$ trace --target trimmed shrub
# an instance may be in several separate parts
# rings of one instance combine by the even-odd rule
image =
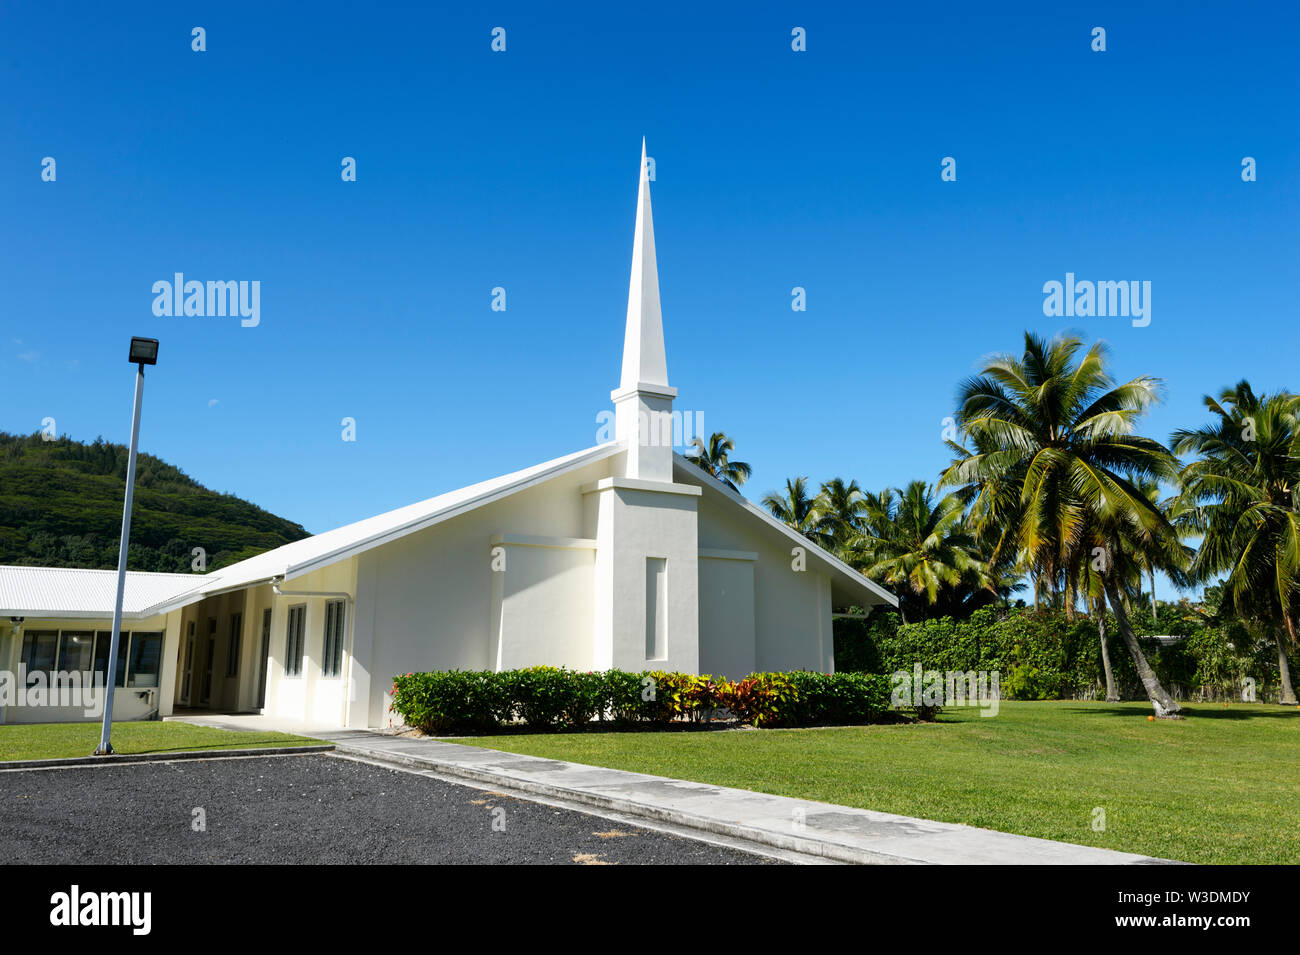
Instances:
[[[633,724],[643,719],[644,708],[643,694],[649,689],[643,682],[643,674],[611,669],[603,674],[609,696],[610,714],[617,725]]]
[[[510,717],[510,696],[506,690],[504,675],[483,671],[449,671],[432,673],[410,673],[395,678],[391,692],[393,698],[392,709],[401,714],[407,724],[429,734],[490,732]]]
[[[828,674],[806,671],[798,671],[786,674],[795,693],[795,698],[791,713],[794,725],[846,725],[870,723],[878,720],[890,709],[890,686],[888,678],[881,675],[858,673],[842,673]]]
[[[737,681],[660,670],[635,673],[618,670],[583,673],[545,665],[498,673],[482,671],[449,671],[405,674],[394,679],[392,709],[409,725],[429,734],[490,733],[516,723],[531,729],[584,729],[596,724],[626,728],[710,723],[725,714],[728,721],[767,727],[864,724],[891,717],[888,677],[857,673],[829,674],[804,671],[785,673],[756,673]]]
[[[576,672],[549,666],[536,666],[502,673],[504,691],[509,695],[515,716],[532,728],[573,727],[583,726],[604,714],[609,707],[607,685],[601,674]]]

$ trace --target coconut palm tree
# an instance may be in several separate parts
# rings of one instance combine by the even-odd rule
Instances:
[[[1175,452],[1198,456],[1181,471],[1181,492],[1172,504],[1176,520],[1186,532],[1202,537],[1188,576],[1203,582],[1225,573],[1222,606],[1272,629],[1277,644],[1283,703],[1296,704],[1286,649],[1297,645],[1297,618],[1300,607],[1300,396],[1288,393],[1257,395],[1244,379],[1215,398],[1205,395],[1204,404],[1217,419],[1201,429],[1176,431],[1171,439]]]
[[[734,452],[734,442],[722,432],[713,432],[707,443],[697,436],[694,441],[695,454],[687,455],[687,459],[696,466],[734,490],[738,490],[752,474],[752,468],[748,463],[730,460],[730,454]]]
[[[854,479],[847,482],[837,477],[822,484],[815,506],[824,517],[826,525],[820,545],[839,556],[844,558],[847,543],[860,532],[869,507],[868,499]]]
[[[817,507],[817,500],[808,494],[807,477],[801,476],[786,480],[786,487],[784,495],[774,491],[766,493],[761,502],[774,516],[811,541],[817,543],[827,533],[828,527],[827,519]]]
[[[1006,517],[1014,522],[1006,529],[1024,563],[1056,586],[1065,581],[1088,532],[1116,547],[1122,541],[1154,554],[1177,555],[1178,538],[1168,519],[1133,484],[1129,476],[1175,479],[1177,460],[1159,442],[1132,434],[1136,422],[1158,398],[1159,380],[1144,375],[1117,386],[1106,370],[1107,348],[1099,341],[1086,350],[1078,338],[1063,335],[1049,342],[1026,331],[1022,356],[1004,355],[990,359],[979,375],[961,384],[956,419],[960,434],[973,444],[974,451],[945,470],[940,486],[1016,488],[1018,500]],[[1158,718],[1180,717],[1181,709],[1159,681],[1141,649],[1121,599],[1120,561],[1108,560],[1098,570],[1120,631]],[[976,521],[992,520],[991,512],[977,512]]]
[[[963,524],[964,506],[958,494],[948,494],[936,500],[933,486],[918,480],[884,497],[885,510],[872,513],[866,527],[848,542],[848,549],[856,555],[854,562],[865,575],[888,585],[900,596],[900,612],[905,623],[911,617],[925,618],[929,609],[940,602],[941,593],[963,587],[978,590],[987,588],[989,580],[974,537]]]

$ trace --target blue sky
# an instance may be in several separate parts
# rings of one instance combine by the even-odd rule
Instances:
[[[1143,430],[1157,437],[1204,420],[1199,397],[1247,376],[1258,390],[1297,389],[1300,152],[1294,12],[1277,3],[1000,5],[680,5],[500,5],[480,11],[380,4],[18,4],[0,5],[0,252],[0,429],[30,434],[49,416],[74,439],[128,439],[132,374],[124,355],[131,334],[161,338],[161,363],[148,374],[141,444],[215,490],[230,491],[318,531],[591,445],[619,372],[641,136],[655,160],[654,209],[669,369],[681,409],[703,412],[706,430],[725,430],[754,469],[751,498],[795,475],[856,478],[867,489],[935,476],[948,459],[940,433],[957,385],[989,353],[1019,349],[1025,328],[1051,335],[1068,328],[1111,343],[1117,377],[1148,373],[1166,380],[1166,398]],[[1136,329],[1127,318],[1045,318],[1042,285],[1069,272],[1081,279],[1151,281],[1151,325]],[[178,271],[192,279],[260,281],[260,325],[245,329],[236,318],[155,317],[151,286]],[[357,182],[340,181],[342,157],[356,157]],[[957,159],[957,181],[940,181],[942,157]],[[792,287],[806,288],[807,312],[790,310]],[[1092,27],[1106,28],[1106,53],[1090,50]],[[807,29],[807,52],[790,50],[794,26]],[[206,53],[190,50],[193,26],[206,29]],[[1258,181],[1241,181],[1244,156],[1256,158]],[[56,158],[57,181],[40,180],[44,156]],[[506,52],[489,49],[495,26],[506,28]],[[490,310],[495,286],[506,288],[507,311]],[[343,417],[356,418],[356,442],[341,440]]]

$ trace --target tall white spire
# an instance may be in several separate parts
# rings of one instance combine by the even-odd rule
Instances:
[[[625,477],[672,482],[672,444],[671,423],[672,401],[677,392],[668,383],[645,143],[643,138],[630,282],[620,387],[611,394],[616,410],[616,434],[629,443]]]
[[[643,137],[635,227],[620,390],[635,390],[644,384],[667,389],[668,383],[657,270],[653,222],[645,141]]]

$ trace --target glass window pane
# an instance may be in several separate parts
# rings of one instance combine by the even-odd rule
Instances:
[[[63,631],[60,643],[59,659],[57,669],[69,673],[84,673],[91,672],[93,662],[94,632]]]
[[[302,662],[305,606],[299,605],[289,609],[286,645],[286,658],[285,663],[286,675],[295,676],[300,675]]]
[[[341,668],[344,642],[346,601],[337,601],[337,607],[335,625],[335,640],[333,664],[333,672],[335,676],[341,675]]]
[[[322,666],[322,675],[328,677],[338,677],[341,672],[342,647],[344,620],[344,601],[329,601],[326,606],[326,617]]]
[[[30,676],[38,671],[50,675],[54,668],[58,639],[58,631],[29,631],[23,635],[22,663],[25,667],[30,681]]]
[[[124,631],[120,633],[115,680],[115,686],[124,687],[128,669],[128,652],[131,641],[131,636],[129,632]]]
[[[334,608],[332,602],[326,602],[321,666],[322,664],[322,676],[328,678],[331,674],[332,633],[333,625]]]
[[[106,682],[107,662],[108,654],[111,637],[111,632],[105,631],[97,631],[94,653],[94,672],[99,675],[99,681]]]
[[[163,634],[158,632],[137,632],[132,634],[131,647],[130,680],[129,685],[133,687],[154,687],[158,685],[163,638]]]
[[[108,655],[112,637],[112,631],[97,631],[94,660],[95,672],[101,675],[100,679],[106,681]],[[127,655],[130,633],[123,630],[120,634],[115,680],[115,686],[120,687],[125,686],[125,682],[127,663]]]
[[[226,677],[238,677],[239,660],[241,651],[242,623],[242,613],[234,613],[230,619],[230,632],[227,646],[226,667]]]

